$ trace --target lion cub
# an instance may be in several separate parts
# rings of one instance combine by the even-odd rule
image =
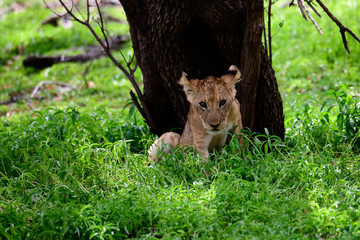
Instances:
[[[240,110],[240,105],[238,101],[235,97],[236,93],[235,85],[240,79],[241,74],[236,65],[231,65],[227,73],[219,78],[209,76],[202,80],[194,79],[188,79],[187,74],[183,72],[182,76],[179,82],[182,86],[187,98],[190,103],[190,107],[186,123],[182,135],[172,132],[168,132],[159,137],[149,149],[149,160],[157,161],[159,157],[158,154],[162,151],[169,154],[171,150],[170,146],[174,148],[179,145],[180,147],[187,146],[194,146],[197,154],[202,153],[203,158],[208,158],[209,154],[215,148],[223,146],[229,141],[229,137],[228,132],[234,130],[235,133],[241,133],[242,125]]]

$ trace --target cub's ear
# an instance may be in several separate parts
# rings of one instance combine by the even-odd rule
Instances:
[[[239,70],[235,65],[231,65],[227,72],[221,77],[226,84],[227,86],[231,87],[235,86],[235,84],[241,80],[241,74]]]
[[[182,77],[180,79],[179,83],[182,87],[183,85],[183,89],[186,95],[189,96],[191,95],[196,87],[197,86],[195,86],[191,84],[191,79],[190,81],[187,77],[188,75],[184,72],[182,72]]]

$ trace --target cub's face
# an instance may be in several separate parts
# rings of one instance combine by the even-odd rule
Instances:
[[[236,66],[232,65],[226,74],[219,78],[211,76],[201,80],[195,79],[188,79],[184,72],[179,82],[184,88],[187,98],[196,114],[200,119],[204,128],[210,133],[216,134],[220,132],[228,131],[233,127],[233,123],[229,123],[228,120],[229,114],[234,103],[236,94],[235,85],[240,80],[240,73]],[[195,116],[189,116],[190,118]]]

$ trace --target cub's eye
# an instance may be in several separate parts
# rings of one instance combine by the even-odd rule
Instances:
[[[206,109],[207,108],[207,104],[204,102],[200,102],[199,104],[201,108]]]
[[[219,103],[219,107],[221,107],[225,105],[227,101],[228,100],[221,100]]]

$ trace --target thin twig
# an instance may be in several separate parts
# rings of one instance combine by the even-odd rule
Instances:
[[[149,110],[146,104],[142,93],[135,79],[134,73],[136,69],[137,65],[136,63],[134,68],[131,68],[131,64],[134,58],[132,58],[131,62],[128,62],[120,49],[120,52],[124,59],[126,63],[128,70],[113,56],[109,47],[109,43],[107,34],[104,25],[99,2],[96,0],[95,1],[98,13],[99,13],[100,23],[98,23],[105,41],[102,40],[90,23],[90,7],[89,0],[87,0],[87,17],[84,21],[75,16],[71,9],[66,6],[62,0],[58,0],[72,19],[87,27],[103,49],[106,54],[110,59],[126,76],[129,80],[133,87],[140,102],[142,106],[142,108],[138,102],[134,102],[138,109],[141,114],[151,128],[156,132],[158,128],[152,118]]]
[[[326,13],[337,25],[340,29],[340,31],[342,38],[344,46],[348,53],[350,53],[346,37],[345,32],[347,32],[355,39],[360,43],[360,39],[348,28],[343,25],[330,11],[321,0],[316,0],[321,7]]]
[[[74,89],[76,89],[71,85],[66,83],[60,82],[44,81],[42,81],[36,85],[32,92],[30,96],[30,98],[34,98],[37,93],[42,86],[45,85],[58,85],[60,86],[69,88],[73,90]]]
[[[312,1],[314,0],[305,0],[305,1],[311,8],[316,14],[319,18],[323,17],[321,15],[313,5]]]
[[[132,63],[133,63],[135,59],[135,55],[134,53],[131,57],[131,58],[129,61],[130,66],[129,64],[130,67]],[[135,64],[132,70],[134,73],[136,71],[137,67],[137,63],[135,60]]]
[[[303,6],[306,13],[309,18],[315,26],[321,35],[323,34],[322,30],[315,20],[314,19],[310,13],[308,9],[305,4]]]
[[[47,0],[43,0],[44,5],[45,3],[46,8],[50,9],[55,15],[59,17],[62,17],[66,14],[62,15],[54,10],[54,9],[51,8],[46,1]]]
[[[314,19],[310,13],[304,2],[304,0],[297,0],[298,4],[298,5],[305,20],[308,21],[308,17],[309,18],[322,36],[323,33],[320,27]],[[308,4],[309,4],[309,1],[305,0]]]
[[[263,33],[265,49],[266,53],[269,55],[267,40],[268,37],[266,29],[267,29],[265,26],[265,21],[263,18],[263,24],[264,28],[262,29],[264,29]]]
[[[95,0],[96,5],[99,16],[100,22],[100,28],[102,33],[104,37],[104,40],[106,41],[106,45],[108,49],[109,47],[109,43],[108,39],[104,25],[103,18],[99,3],[98,4],[98,0]]]
[[[78,7],[79,6],[75,3],[73,2],[75,1],[72,1],[73,7],[74,5],[77,11],[84,20],[85,20],[85,19],[80,10]]]
[[[307,17],[304,10],[305,5],[303,1],[304,0],[297,0],[299,8],[300,8],[303,18],[307,21],[308,21]]]
[[[134,67],[132,69],[133,72],[135,72],[138,66],[138,63],[135,61]]]
[[[86,77],[89,71],[91,66],[92,66],[93,62],[93,60],[86,68],[83,74],[82,74],[85,85],[85,88],[89,88],[89,85],[87,80]]]
[[[72,8],[70,9],[67,7],[65,3],[61,0],[59,0],[59,1],[63,7],[64,7],[66,11],[73,19],[74,20],[84,25],[86,24],[86,21],[83,21],[78,18],[73,14],[72,9]],[[74,4],[73,0],[72,3]]]
[[[272,63],[272,44],[271,27],[271,16],[272,4],[272,0],[269,0],[268,13],[268,33],[269,49],[269,58],[271,65]]]
[[[135,105],[139,111],[141,115],[145,115],[146,114],[141,107],[136,96],[133,92],[134,91],[130,90],[130,95]]]
[[[89,0],[87,0],[86,7],[87,15],[86,22],[89,22],[90,20],[90,7]]]

